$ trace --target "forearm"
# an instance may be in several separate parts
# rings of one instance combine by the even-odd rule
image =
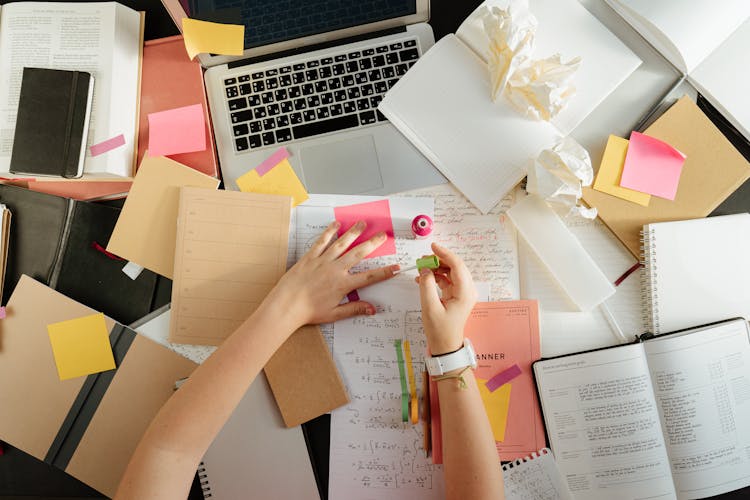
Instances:
[[[186,495],[198,463],[215,436],[228,419],[254,379],[280,345],[298,326],[285,309],[284,304],[267,300],[226,340],[218,350],[196,369],[188,380],[165,404],[150,425],[134,454],[118,491],[118,498],[138,498]]]
[[[447,500],[463,498],[500,500],[504,498],[502,475],[491,429],[479,392],[473,371],[467,370],[462,374],[467,386],[462,389],[457,379],[442,380],[437,383],[439,397]]]

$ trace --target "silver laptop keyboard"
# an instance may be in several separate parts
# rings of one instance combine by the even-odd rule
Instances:
[[[224,84],[233,131],[235,151],[241,152],[342,130],[371,125],[387,119],[376,109],[383,96],[416,61],[420,56],[416,38],[389,43],[297,63],[282,65],[225,79]]]

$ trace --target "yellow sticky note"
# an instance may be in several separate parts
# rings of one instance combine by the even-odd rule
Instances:
[[[629,142],[628,140],[610,134],[605,150],[600,167],[595,180],[593,188],[597,190],[643,206],[649,206],[651,195],[619,186]]]
[[[223,24],[183,18],[182,23],[183,38],[187,52],[191,60],[199,53],[209,53],[223,55],[242,55],[244,50],[244,25]]]
[[[249,192],[265,194],[271,194],[291,196],[293,199],[293,207],[307,200],[309,196],[301,182],[297,176],[288,160],[284,159],[260,177],[255,168],[237,179],[236,182],[242,192]]]
[[[47,325],[48,333],[60,379],[64,380],[109,370],[116,368],[112,350],[110,345],[108,332],[103,314],[99,313],[92,315]]]
[[[487,381],[478,378],[477,382],[482,400],[491,425],[495,442],[502,442],[504,441],[508,418],[508,413],[510,401],[511,383],[506,383],[493,392],[490,392],[486,385]]]

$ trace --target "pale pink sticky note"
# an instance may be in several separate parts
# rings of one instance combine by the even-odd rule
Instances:
[[[149,137],[148,152],[149,156],[163,156],[200,151],[204,151],[206,147],[206,128],[203,109],[201,104],[187,106],[149,114],[148,118],[149,124]]]
[[[255,169],[258,175],[262,177],[282,161],[288,158],[289,154],[286,148],[281,147],[277,150],[270,156],[259,165]]]
[[[632,131],[619,186],[671,200],[675,198],[683,165],[686,157],[678,150],[666,143],[655,138],[636,132]]]
[[[370,258],[396,254],[396,249],[390,207],[388,199],[334,208],[335,219],[341,224],[338,232],[339,236],[343,235],[349,228],[359,221],[363,221],[368,225],[364,231],[349,248],[351,248],[369,239],[382,230],[388,237],[383,244],[365,258]]]
[[[92,157],[100,155],[124,145],[125,143],[125,138],[123,134],[119,135],[91,146],[90,149],[91,155]]]

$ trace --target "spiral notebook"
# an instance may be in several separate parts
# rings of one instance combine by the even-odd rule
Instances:
[[[642,235],[644,269],[642,287],[645,322],[648,331],[657,334],[736,317],[750,318],[750,218],[750,214],[744,213],[709,218],[649,224],[644,226]]]
[[[539,499],[552,500],[572,500],[572,495],[558,468],[550,448],[544,448],[528,456],[502,465],[506,500],[535,500]]]

